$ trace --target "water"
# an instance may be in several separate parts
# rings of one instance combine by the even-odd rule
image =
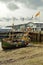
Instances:
[[[2,45],[0,40],[0,50],[2,50]]]

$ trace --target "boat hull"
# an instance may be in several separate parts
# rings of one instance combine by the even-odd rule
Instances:
[[[11,44],[7,42],[3,41],[2,42],[2,48],[5,49],[11,49],[15,48],[24,47],[28,45],[28,43],[19,42],[17,43],[18,42],[14,43],[11,43]]]

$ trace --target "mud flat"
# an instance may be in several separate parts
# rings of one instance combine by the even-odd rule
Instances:
[[[1,50],[0,53],[0,65],[43,65],[43,44],[34,44],[33,46],[33,43],[31,47],[31,45],[27,47],[17,49],[7,50]]]

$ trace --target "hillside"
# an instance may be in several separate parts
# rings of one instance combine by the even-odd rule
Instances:
[[[31,47],[31,45],[27,47],[15,49],[9,50],[0,50],[0,65],[43,65],[43,44],[36,44],[38,45],[35,44],[33,45]]]

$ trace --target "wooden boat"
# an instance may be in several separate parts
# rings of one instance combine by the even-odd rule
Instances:
[[[17,48],[20,47],[27,46],[29,44],[30,40],[30,39],[27,34],[26,32],[9,32],[9,38],[6,38],[2,39],[2,48],[5,49],[9,49],[17,47]]]

